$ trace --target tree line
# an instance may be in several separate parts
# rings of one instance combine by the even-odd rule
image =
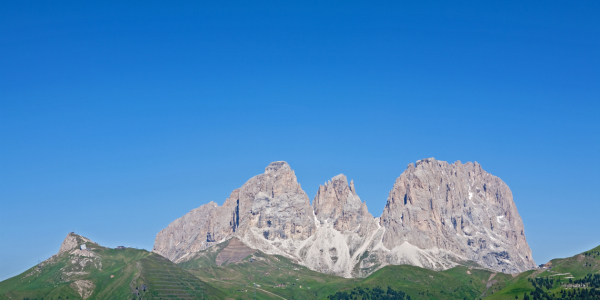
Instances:
[[[411,300],[411,297],[405,294],[404,292],[395,290],[388,286],[386,291],[380,287],[368,288],[356,287],[350,291],[338,292],[333,295],[328,296],[328,300]]]

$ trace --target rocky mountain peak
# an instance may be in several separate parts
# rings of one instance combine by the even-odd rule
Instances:
[[[304,239],[311,235],[315,228],[309,199],[306,193],[301,189],[294,172],[286,162],[278,161],[272,163],[265,169],[265,173],[253,177],[240,188],[236,202],[239,203],[240,218],[240,232],[263,236],[266,240],[283,239]]]
[[[455,255],[457,260],[473,260],[487,267],[504,272],[514,272],[526,270],[535,266],[531,256],[531,251],[525,239],[523,224],[513,200],[511,191],[502,180],[484,171],[477,162],[463,164],[459,161],[452,164],[430,158],[418,161],[414,167],[410,165],[396,181],[388,197],[388,201],[381,218],[382,224],[386,229],[382,245],[391,250],[415,246],[420,249],[436,249],[446,251]],[[431,268],[445,268],[441,262],[439,267],[429,266]]]
[[[66,238],[63,241],[59,250],[58,254],[72,250],[77,248],[81,245],[87,243],[93,243],[92,241],[84,237],[74,233],[75,232],[70,232],[72,233],[67,234]]]
[[[410,164],[396,180],[381,217],[376,219],[369,213],[366,204],[359,198],[354,185],[344,174],[337,175],[319,187],[312,204],[298,182],[295,173],[285,161],[271,162],[262,174],[256,175],[230,194],[221,207],[212,202],[193,210],[170,224],[157,235],[154,251],[176,262],[184,261],[194,257],[194,253],[235,237],[239,243],[266,253],[286,256],[314,270],[346,277],[365,276],[388,264],[408,264],[437,270],[451,268],[461,261],[472,260],[485,267],[507,273],[527,270],[535,266],[525,238],[523,226],[510,190],[502,180],[484,171],[478,163],[447,163],[430,157]]]
[[[422,164],[429,164],[437,162],[435,159],[436,158],[430,157],[432,158],[426,158],[421,160],[417,160],[416,165],[417,167]]]
[[[239,188],[233,191],[221,207],[213,203],[208,203],[192,211],[181,218],[173,222],[156,236],[154,251],[174,261],[185,260],[188,254],[205,249],[215,244],[237,236],[240,240],[255,245],[262,242],[278,239],[302,240],[310,236],[315,229],[315,224],[312,210],[308,196],[301,188],[291,167],[284,161],[271,162],[265,169],[265,172],[251,178]],[[269,243],[263,246],[269,248]]]
[[[363,204],[355,191],[353,181],[349,185],[345,175],[339,174],[323,185],[320,185],[316,196],[313,201],[313,207],[317,220],[322,223],[327,222],[335,223],[336,230],[348,230],[357,226],[360,222],[364,213],[368,213],[368,211],[362,209]]]
[[[270,173],[280,171],[292,171],[292,170],[288,163],[284,161],[277,161],[269,164],[265,169],[265,173]]]
[[[355,268],[360,262],[364,253],[368,252],[370,246],[377,237],[376,233],[379,229],[376,219],[369,213],[365,203],[361,201],[356,193],[353,182],[348,183],[347,176],[340,174],[320,186],[316,196],[313,201],[313,206],[317,228],[314,234],[302,243],[297,253],[302,263],[310,268],[321,272],[330,273],[346,277],[359,276],[363,275],[361,267]]]

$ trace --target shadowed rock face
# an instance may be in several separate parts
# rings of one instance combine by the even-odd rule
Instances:
[[[486,267],[508,273],[524,271],[535,267],[530,250],[525,238],[523,224],[513,200],[511,191],[502,180],[484,171],[478,163],[457,163],[451,164],[431,158],[419,161],[416,165],[410,164],[397,180],[389,194],[388,201],[381,218],[382,224],[386,229],[382,244],[390,251],[406,243],[421,249],[431,249],[442,250],[446,256],[455,256],[458,260],[462,259],[473,260]]]
[[[234,247],[258,249],[269,254],[284,255],[314,270],[346,277],[363,277],[388,264],[408,264],[439,270],[452,267],[461,261],[472,260],[483,266],[502,272],[519,272],[535,267],[529,247],[525,239],[523,225],[512,198],[510,190],[500,179],[485,172],[478,163],[451,164],[431,158],[409,165],[397,180],[389,195],[387,204],[381,217],[375,219],[357,195],[353,181],[349,183],[343,174],[337,175],[320,187],[311,207],[308,197],[301,188],[293,171],[286,162],[274,162],[267,166],[264,173],[253,177],[241,187],[233,191],[222,207],[212,202],[193,210],[170,224],[157,235],[153,250],[175,262],[181,262],[191,258],[193,253],[235,237]]]

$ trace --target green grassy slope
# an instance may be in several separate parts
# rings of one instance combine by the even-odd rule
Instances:
[[[387,266],[363,279],[347,279],[312,271],[283,257],[273,256],[258,252],[237,263],[225,266],[217,266],[214,259],[228,245],[224,243],[213,248],[198,253],[194,259],[180,264],[180,266],[205,281],[221,289],[232,299],[253,299],[256,291],[256,299],[326,299],[338,292],[355,295],[351,299],[363,299],[356,295],[357,288],[368,289],[372,291],[377,288],[385,290],[389,287],[396,291],[402,291],[412,299],[513,299],[517,296],[522,299],[524,293],[530,294],[536,290],[536,286],[546,292],[559,296],[569,283],[569,279],[576,280],[590,273],[599,273],[600,247],[570,258],[553,260],[551,269],[532,270],[519,274],[503,274],[482,268],[475,264],[468,264],[439,272],[407,265]],[[550,285],[543,278],[554,279]]]
[[[600,246],[572,257],[561,259],[555,259],[551,260],[549,264],[552,271],[563,273],[571,273],[575,277],[580,277],[584,276],[589,273],[600,273]]]
[[[178,297],[182,299],[221,299],[225,297],[222,292],[200,280],[161,256],[144,250],[132,249],[109,249],[93,243],[87,243],[89,251],[74,250],[58,254],[21,274],[0,283],[0,299],[52,299],[81,299],[87,296],[87,299],[145,299],[153,299],[171,297]],[[78,285],[84,287],[78,290]]]
[[[240,262],[224,266],[209,263],[204,255],[199,262],[189,261],[179,265],[199,278],[217,287],[228,294],[228,297],[235,299],[253,299],[255,291],[257,299],[282,299],[276,295],[289,299],[323,299],[345,286],[360,282],[355,279],[347,279],[340,277],[316,272],[296,264],[284,257],[267,255],[259,251]]]
[[[528,271],[520,274],[516,277],[508,281],[506,287],[488,298],[491,299],[514,299],[516,295],[522,300],[525,293],[529,294],[535,291],[537,286],[540,290],[549,295],[560,297],[563,291],[572,291],[573,287],[569,285],[575,281],[583,279],[589,274],[600,274],[600,246],[569,258],[559,259],[553,259],[547,264],[548,268]],[[550,283],[548,285],[538,284],[542,281]],[[589,286],[584,289],[592,290]]]
[[[220,244],[215,245],[212,247],[203,251],[193,254],[193,258],[180,264],[179,264],[182,268],[187,269],[197,269],[205,267],[213,267],[218,265],[215,262],[218,254],[227,246],[231,240],[228,240]]]
[[[269,255],[259,252],[247,257],[243,261],[225,266],[217,266],[215,262],[217,255],[228,245],[224,243],[195,254],[193,259],[178,265],[205,281],[221,289],[232,299],[252,299],[256,294],[256,299],[325,299],[339,291],[350,291],[358,287],[372,289],[377,287],[385,289],[389,287],[404,292],[413,299],[473,299],[501,290],[513,276],[482,269],[473,263],[471,267],[461,266],[440,272],[407,265],[395,266],[386,266],[364,279],[348,279],[312,271],[284,257]]]
[[[387,266],[379,270],[361,281],[357,286],[372,289],[378,287],[384,290],[389,287],[395,290],[404,292],[413,299],[476,299],[481,297],[485,294],[502,289],[506,283],[513,276],[507,274],[497,273],[487,270],[458,266],[445,271],[439,272],[408,265],[400,265],[398,266]],[[342,291],[351,289],[355,286],[349,286],[340,290]]]
[[[21,274],[0,283],[0,299],[51,299],[142,299],[329,299],[372,299],[375,291],[401,292],[411,299],[522,299],[525,293],[532,300],[542,297],[568,299],[600,299],[588,297],[594,285],[600,290],[600,277],[590,277],[589,274],[600,274],[600,247],[569,258],[551,260],[549,269],[537,269],[514,275],[499,273],[484,269],[475,264],[467,264],[438,272],[409,265],[387,266],[364,278],[349,279],[312,271],[284,257],[264,254],[258,251],[235,263],[220,267],[215,262],[218,255],[228,246],[226,242],[195,254],[192,259],[177,265],[157,254],[137,249],[110,249],[87,241],[88,251],[75,249],[56,255]],[[572,286],[586,281],[586,286]]]

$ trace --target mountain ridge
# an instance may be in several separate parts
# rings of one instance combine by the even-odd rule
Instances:
[[[221,291],[193,276],[167,259],[157,254],[144,250],[128,248],[111,249],[100,245],[83,236],[70,232],[62,242],[59,252],[35,266],[20,274],[0,282],[0,299],[87,299],[91,300],[102,299],[157,299],[175,297],[182,299],[221,299],[223,295]]]
[[[221,207],[212,201],[179,218],[157,234],[153,251],[178,263],[185,261],[190,254],[209,248],[234,236],[251,248],[270,254],[285,256],[316,271],[347,277],[363,277],[388,264],[408,264],[438,270],[447,269],[463,261],[472,260],[501,272],[513,273],[536,267],[525,239],[523,225],[508,187],[502,180],[484,171],[478,163],[448,163],[429,158],[410,165],[397,179],[381,217],[373,217],[356,192],[353,181],[348,182],[344,174],[337,175],[320,187],[311,205],[307,195],[302,189],[291,167],[284,161],[273,162],[266,167],[264,173],[254,176],[239,188],[234,190]],[[488,217],[480,216],[488,212]]]
[[[159,299],[166,298],[189,299],[303,299],[366,299],[367,295],[387,290],[406,295],[405,299],[500,299],[533,298],[564,299],[563,293],[570,299],[596,299],[600,294],[600,246],[566,258],[553,259],[542,267],[517,274],[504,274],[480,266],[472,261],[443,271],[436,271],[409,265],[389,265],[379,269],[363,279],[339,277],[314,271],[283,256],[271,255],[249,248],[234,238],[194,254],[194,258],[176,265],[157,254],[132,248],[114,249],[103,247],[84,237],[71,233],[63,242],[62,252],[56,254],[36,267],[10,279],[0,282],[0,299],[125,299]],[[94,258],[82,265],[80,263],[87,258]],[[87,245],[83,251],[80,245]]]

